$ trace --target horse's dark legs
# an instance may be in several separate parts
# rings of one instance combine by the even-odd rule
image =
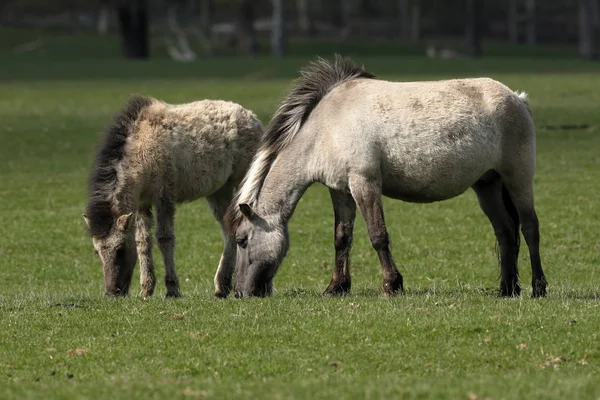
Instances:
[[[349,254],[351,250],[353,238],[353,230],[356,213],[356,203],[350,194],[330,189],[330,194],[334,210],[335,223],[334,230],[335,264],[331,281],[324,293],[326,295],[342,295],[348,293],[351,288],[350,263]]]
[[[215,292],[215,297],[223,298],[227,297],[231,289],[233,272],[235,265],[237,248],[236,247],[235,236],[228,234],[223,224],[223,218],[226,212],[227,208],[233,197],[233,187],[227,184],[215,193],[207,198],[211,210],[215,218],[221,225],[222,233],[224,244],[224,249],[214,278]]]
[[[518,185],[513,182],[509,183],[505,182],[522,224],[522,232],[528,246],[532,270],[532,297],[544,297],[546,294],[546,288],[547,284],[542,267],[539,246],[540,241],[539,224],[538,218],[534,207],[532,182],[528,180],[526,184]]]
[[[480,181],[475,184],[473,188],[477,195],[481,208],[489,219],[494,230],[500,249],[501,278],[500,289],[501,296],[518,296],[520,293],[520,287],[518,283],[518,270],[517,266],[519,245],[519,230],[518,220],[515,221],[511,216],[503,199],[502,192],[502,182],[498,178],[488,181]]]
[[[153,239],[151,230],[152,226],[152,211],[148,208],[146,209],[140,209],[137,214],[136,223],[136,241],[138,256],[140,263],[140,279],[141,291],[140,295],[145,298],[152,296],[154,291],[156,282],[155,271],[152,254]]]
[[[165,270],[165,283],[167,290],[167,297],[177,297],[181,296],[178,278],[175,270],[174,255],[175,240],[174,225],[175,203],[171,198],[164,196],[159,199],[156,205],[157,219],[157,229],[156,234],[158,245],[163,257]]]
[[[383,289],[384,295],[389,296],[394,295],[398,290],[403,291],[403,279],[395,264],[391,253],[389,249],[389,237],[385,224],[381,198],[381,186],[375,180],[364,177],[355,176],[351,178],[349,184],[351,193],[365,220],[373,248],[377,251],[383,274]]]

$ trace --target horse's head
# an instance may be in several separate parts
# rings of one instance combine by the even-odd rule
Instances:
[[[263,217],[256,214],[248,204],[240,204],[239,208],[244,217],[236,230],[237,254],[235,273],[235,293],[236,297],[258,296],[262,297],[272,295],[272,280],[289,247],[289,237],[286,224],[282,223],[281,218]]]
[[[135,231],[133,221],[136,218],[130,213],[116,217],[112,222],[111,227],[107,235],[99,236],[92,236],[93,246],[103,265],[103,269],[106,295],[113,296],[122,296],[128,294],[134,268],[137,261],[137,253],[135,239]],[[85,220],[87,225],[90,226],[91,221],[84,215]]]

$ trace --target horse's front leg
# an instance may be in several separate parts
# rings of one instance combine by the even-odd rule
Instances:
[[[392,296],[398,291],[403,291],[403,279],[396,266],[389,248],[389,238],[385,223],[381,198],[381,187],[379,182],[375,179],[371,179],[361,176],[353,176],[349,181],[350,191],[365,220],[372,245],[377,252],[383,272],[383,291],[385,296]]]
[[[175,242],[174,225],[175,204],[172,198],[163,195],[156,204],[157,218],[157,229],[156,234],[158,245],[163,257],[165,270],[165,283],[167,290],[167,297],[180,297],[179,281],[175,270],[174,255]]]
[[[153,242],[151,229],[152,227],[152,214],[151,209],[148,208],[139,210],[136,220],[136,241],[138,256],[140,263],[140,279],[141,291],[140,295],[144,298],[152,296],[154,291],[156,282],[155,271],[152,254],[152,250]]]
[[[223,219],[233,195],[233,187],[228,183],[215,193],[207,198],[211,210],[216,220],[221,224],[222,234],[224,245],[223,251],[214,279],[215,293],[215,297],[222,298],[227,297],[231,290],[233,272],[235,265],[237,250],[237,246],[235,240],[235,235],[230,233],[225,229]]]
[[[356,203],[350,194],[330,189],[330,194],[334,210],[335,223],[334,230],[335,264],[332,277],[330,283],[323,294],[328,295],[342,295],[347,293],[351,290],[350,262],[349,255],[351,250],[353,239],[353,230],[356,213]]]

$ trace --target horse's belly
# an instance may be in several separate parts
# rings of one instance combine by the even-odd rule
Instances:
[[[196,200],[196,199],[209,196],[219,190],[228,180],[230,173],[226,168],[218,172],[210,174],[206,174],[201,170],[195,171],[190,171],[186,174],[178,176],[176,188],[177,194],[177,202],[181,203]]]
[[[231,159],[226,157],[190,156],[191,157],[180,157],[175,163],[175,188],[177,195],[177,202],[183,202],[192,201],[202,197],[207,197],[219,190],[228,180],[231,175],[232,169],[232,164]]]
[[[463,160],[458,163],[444,163],[440,165],[433,163],[416,166],[404,163],[396,166],[389,166],[382,171],[382,191],[385,196],[410,202],[421,202],[425,203],[446,200],[458,196],[467,190],[492,167],[484,160],[472,160],[468,161]]]
[[[468,185],[458,186],[449,188],[445,187],[442,188],[435,185],[424,187],[412,187],[408,184],[400,187],[396,185],[392,186],[384,184],[381,192],[384,196],[408,202],[421,203],[428,203],[446,200],[457,196],[465,192],[470,186]]]

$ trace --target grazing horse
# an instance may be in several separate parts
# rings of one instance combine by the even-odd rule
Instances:
[[[114,119],[114,124],[108,128],[99,146],[89,183],[89,198],[84,216],[96,252],[102,260],[106,295],[124,295],[128,293],[136,260],[140,260],[141,296],[146,297],[153,295],[156,283],[155,270],[152,255],[152,206],[156,209],[157,219],[156,239],[164,260],[167,297],[180,297],[180,290],[174,262],[174,217],[176,204],[206,196],[214,217],[223,225],[223,218],[237,185],[241,182],[262,139],[263,127],[255,115],[237,104],[225,101],[207,100],[177,105],[171,105],[148,97],[134,96]],[[214,280],[216,297],[225,297],[229,293],[236,256],[235,238],[223,231],[224,248]]]
[[[489,78],[448,80],[433,82],[391,82],[374,79],[374,75],[356,66],[350,60],[337,56],[333,63],[320,59],[305,68],[265,129],[265,138],[227,214],[226,221],[229,230],[236,235],[238,251],[234,276],[236,296],[266,296],[272,292],[272,280],[289,247],[288,223],[301,196],[312,183],[320,182],[329,188],[335,219],[334,233],[335,265],[331,281],[324,294],[341,295],[351,290],[349,255],[357,206],[364,217],[372,245],[379,258],[383,274],[383,293],[390,296],[403,289],[403,279],[391,255],[381,199],[382,195],[409,202],[426,203],[449,199],[459,195],[471,187],[476,192],[480,206],[491,222],[500,248],[501,279],[500,292],[502,296],[520,295],[517,266],[520,224],[531,255],[533,297],[545,296],[546,284],[539,253],[539,226],[533,199],[533,182],[535,166],[535,130],[526,95],[514,92],[504,85]]]

